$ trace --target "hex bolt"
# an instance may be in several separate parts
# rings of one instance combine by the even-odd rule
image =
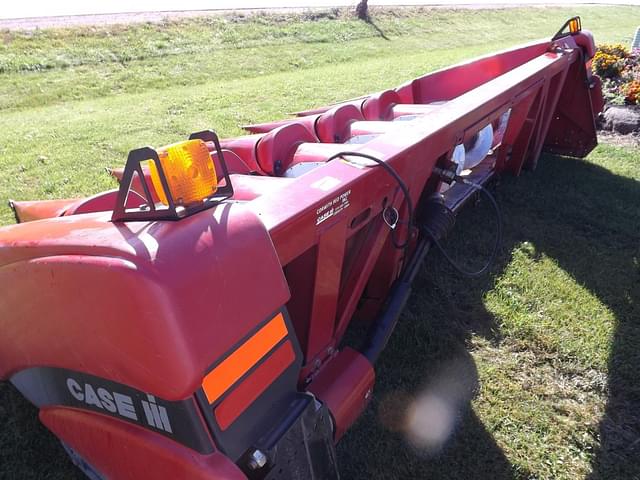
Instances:
[[[248,461],[248,465],[251,470],[257,470],[265,466],[267,462],[267,458],[265,454],[260,450],[256,449],[250,456]]]

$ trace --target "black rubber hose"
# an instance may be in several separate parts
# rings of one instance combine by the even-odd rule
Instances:
[[[374,365],[386,346],[396,326],[400,316],[412,292],[412,284],[415,277],[418,273],[431,244],[431,242],[424,237],[417,246],[411,261],[407,266],[403,274],[394,284],[389,294],[388,299],[383,310],[377,318],[367,337],[366,343],[362,350],[362,354]]]
[[[472,277],[479,277],[487,272],[496,258],[502,239],[502,216],[499,208],[493,196],[482,186],[456,176],[456,179],[479,190],[485,194],[495,209],[497,218],[497,230],[496,241],[491,256],[483,268],[475,272],[470,272],[460,267],[456,263],[446,252],[436,237],[425,226],[423,229],[430,239],[422,238],[416,247],[414,254],[393,286],[383,310],[377,319],[368,337],[362,352],[373,365],[386,346],[412,291],[412,283],[432,243],[436,245],[445,257],[457,271],[464,275]],[[410,242],[412,229],[414,228],[414,208],[407,185],[395,170],[385,162],[371,155],[359,152],[342,151],[329,157],[326,162],[347,156],[354,156],[364,158],[374,162],[394,178],[403,193],[407,206],[409,218],[408,222],[409,232],[406,241],[401,245],[396,243],[392,233],[392,240],[396,248],[406,250]]]
[[[425,237],[421,239],[411,260],[404,270],[400,278],[396,281],[391,290],[383,310],[376,320],[368,336],[362,353],[374,365],[386,346],[412,291],[412,282],[417,275],[431,244],[435,244],[440,249],[444,256],[459,273],[472,277],[479,277],[487,272],[495,260],[502,240],[502,215],[498,205],[491,193],[482,186],[458,177],[456,181],[461,181],[484,193],[489,199],[495,210],[497,221],[497,228],[496,241],[491,256],[483,268],[475,272],[470,272],[458,266],[456,262],[449,256],[439,242],[435,235],[428,235],[429,239]]]
[[[440,251],[444,257],[456,271],[465,276],[472,278],[477,278],[487,273],[495,261],[502,241],[502,215],[499,207],[493,195],[485,188],[481,185],[467,180],[462,177],[456,177],[456,181],[460,181],[470,186],[483,193],[489,200],[495,211],[497,224],[496,229],[496,239],[490,257],[482,268],[476,271],[470,271],[463,268],[454,260],[450,256],[446,251],[435,234],[425,226],[420,227],[430,238],[435,245]]]

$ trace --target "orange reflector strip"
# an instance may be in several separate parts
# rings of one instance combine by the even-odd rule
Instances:
[[[287,335],[288,331],[282,313],[280,313],[271,320],[203,378],[202,386],[209,403],[213,403],[276,345],[281,340]]]
[[[295,358],[295,354],[291,342],[287,340],[271,355],[261,364],[218,405],[215,410],[216,419],[221,429],[224,430],[230,426],[267,388],[275,380],[292,364]]]

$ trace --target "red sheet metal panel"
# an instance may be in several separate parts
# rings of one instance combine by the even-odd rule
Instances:
[[[40,419],[55,435],[75,450],[106,478],[138,480],[144,478],[173,480],[177,479],[222,480],[245,480],[246,477],[235,464],[220,452],[207,455],[201,455],[171,440],[142,428],[111,417],[65,408],[47,408],[40,411]]]
[[[81,371],[132,386],[169,400],[183,399],[199,388],[203,374],[214,360],[224,354],[259,323],[289,300],[289,291],[269,236],[258,218],[240,205],[226,205],[222,208],[205,211],[178,222],[134,222],[123,224],[110,223],[108,213],[66,217],[44,222],[32,222],[0,229],[0,243],[11,248],[0,248],[0,284],[5,285],[5,294],[0,297],[0,330],[0,377],[4,378],[24,368],[45,365]]]
[[[363,355],[350,348],[346,348],[327,364],[323,371],[315,378],[309,386],[309,390],[315,394],[317,398],[326,403],[330,410],[336,425],[334,435],[336,443],[363,411],[371,397],[375,376],[372,366]]]

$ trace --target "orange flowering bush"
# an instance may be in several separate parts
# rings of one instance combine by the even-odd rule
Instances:
[[[604,78],[613,78],[619,76],[623,67],[622,58],[615,55],[598,50],[593,59],[592,66],[595,73]]]
[[[603,92],[606,102],[613,104],[640,104],[640,54],[632,53],[622,44],[615,44],[609,45],[605,44],[598,47],[597,51],[592,61],[592,71],[603,79]]]
[[[640,103],[640,81],[636,80],[632,80],[623,87],[625,95],[625,100],[630,104],[635,105]]]

